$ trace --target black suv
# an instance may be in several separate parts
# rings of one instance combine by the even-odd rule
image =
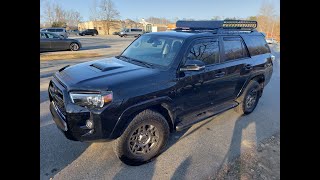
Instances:
[[[79,141],[115,140],[114,147],[116,155],[125,163],[131,165],[138,165],[149,161],[163,150],[170,132],[179,131],[207,118],[232,108],[244,115],[253,112],[263,92],[264,88],[270,80],[273,70],[273,57],[263,34],[256,31],[257,23],[253,21],[178,21],[176,30],[168,32],[159,32],[145,34],[135,40],[118,56],[64,67],[55,73],[49,85],[50,110],[56,124],[62,131],[68,139]]]
[[[94,36],[98,35],[98,31],[95,29],[88,29],[84,30],[80,32],[79,33],[80,36],[90,35]]]

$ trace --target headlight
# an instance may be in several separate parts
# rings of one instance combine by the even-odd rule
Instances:
[[[104,105],[109,103],[112,102],[113,96],[112,92],[110,91],[106,92],[108,93],[102,94],[94,94],[86,93],[80,92],[82,93],[74,92],[70,92],[70,95],[72,102],[80,106],[87,107],[103,107]]]

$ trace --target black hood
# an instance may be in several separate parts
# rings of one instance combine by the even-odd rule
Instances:
[[[93,90],[108,90],[112,86],[114,86],[120,83],[125,83],[126,80],[131,82],[137,79],[143,79],[143,76],[148,76],[157,74],[159,72],[158,70],[144,67],[129,63],[118,59],[114,57],[109,58],[93,61],[91,61],[67,67],[65,69],[61,70],[54,75],[70,90],[92,89]]]

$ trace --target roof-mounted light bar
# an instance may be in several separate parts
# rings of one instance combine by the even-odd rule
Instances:
[[[252,30],[256,28],[257,28],[257,21],[241,20],[217,20],[197,21],[188,21],[180,20],[176,22],[176,30],[213,30],[222,28],[223,29],[227,29]]]
[[[241,20],[225,20],[223,24],[223,28],[249,28],[253,29],[257,28],[257,21]]]

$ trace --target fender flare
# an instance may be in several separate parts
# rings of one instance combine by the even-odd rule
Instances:
[[[259,76],[263,76],[264,78],[264,74],[262,73],[260,74],[254,74],[252,75],[248,78],[247,78],[239,92],[237,96],[237,98],[241,96],[244,90],[247,86],[251,80],[258,78]],[[264,85],[265,84],[262,84],[262,89]]]
[[[159,97],[144,101],[138,103],[131,106],[130,106],[123,111],[119,117],[114,127],[110,136],[110,138],[114,139],[118,138],[127,127],[130,122],[133,120],[129,118],[129,117],[135,113],[140,112],[153,106],[159,105],[168,110],[170,118],[168,121],[171,121],[171,125],[173,125],[173,119],[172,110],[171,106],[172,100],[170,97],[164,96],[166,97]]]

